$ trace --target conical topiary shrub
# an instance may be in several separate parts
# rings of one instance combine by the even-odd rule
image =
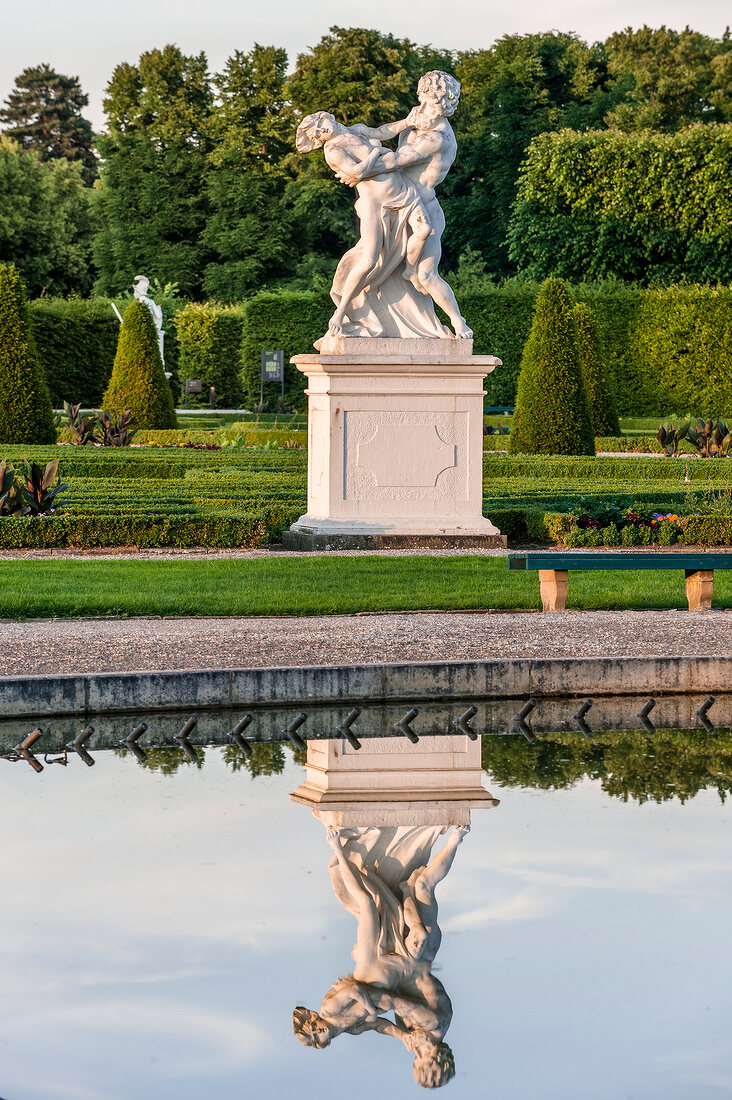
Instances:
[[[510,453],[576,454],[595,455],[594,436],[588,401],[577,354],[575,323],[570,295],[563,280],[549,277],[543,284],[537,296],[531,331],[523,352],[509,448]]]
[[[594,321],[590,308],[584,303],[575,305],[574,312],[577,335],[577,347],[579,360],[589,404],[593,428],[595,436],[620,436],[620,426],[612,397],[607,386],[604,370],[600,358]]]
[[[112,374],[103,399],[104,408],[119,413],[128,410],[132,413],[136,427],[149,430],[175,428],[177,424],[171,389],[166,378],[159,350],[155,326],[147,306],[134,300],[125,312],[120,332]]]
[[[19,274],[13,265],[0,264],[0,443],[10,444],[17,443],[55,443],[56,435],[52,405],[42,368],[38,359],[30,326],[28,309],[23,284]]]

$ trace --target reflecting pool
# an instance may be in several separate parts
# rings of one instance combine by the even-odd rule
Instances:
[[[96,751],[91,768],[78,753],[40,755],[42,774],[22,761],[0,761],[1,891],[0,1095],[6,1100],[145,1100],[295,1096],[307,1098],[423,1095],[419,1087],[446,1088],[445,1096],[616,1100],[729,1096],[732,1091],[732,1044],[728,1020],[732,979],[727,927],[732,901],[728,792],[732,783],[732,736],[728,730],[615,731],[589,738],[577,730],[539,736],[444,734],[364,738],[359,748],[345,737],[254,744],[250,754],[234,744],[197,746],[193,758],[178,746],[149,747],[143,765],[126,749]]]

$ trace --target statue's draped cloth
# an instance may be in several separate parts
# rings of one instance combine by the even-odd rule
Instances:
[[[433,846],[445,829],[440,826],[358,828],[343,830],[341,834],[346,841],[343,850],[345,856],[361,874],[364,887],[370,892],[379,916],[378,952],[381,956],[392,955],[400,957],[405,961],[405,973],[420,967],[410,956],[404,942],[408,931],[405,925],[404,904],[407,897],[413,894],[413,874],[429,863]],[[333,889],[341,905],[358,918],[358,907],[345,885],[337,858],[333,856],[329,868]]]
[[[402,337],[443,337],[453,335],[437,318],[431,297],[418,291],[406,277],[403,268],[409,230],[407,222],[419,198],[416,188],[410,184],[388,204],[381,205],[379,219],[382,237],[378,260],[366,280],[367,289],[355,297],[347,312],[348,320],[343,326],[343,333],[348,336],[397,338]],[[360,241],[339,261],[330,294],[337,307],[340,303],[345,279],[364,247]],[[360,195],[354,206],[360,220],[371,213],[372,202]]]

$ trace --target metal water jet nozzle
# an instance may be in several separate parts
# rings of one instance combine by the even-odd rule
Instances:
[[[253,755],[253,747],[242,735],[243,733],[254,720],[253,716],[247,713],[227,735],[249,758]]]
[[[125,738],[122,740],[121,745],[130,750],[138,763],[145,764],[148,758],[146,752],[141,747],[137,745],[137,740],[148,728],[146,723],[142,722]]]
[[[302,750],[307,750],[307,743],[297,734],[297,731],[307,719],[307,713],[301,712],[283,731],[290,739],[295,746]]]
[[[89,725],[82,730],[74,739],[66,744],[66,749],[75,751],[86,765],[90,767],[95,765],[94,759],[85,747],[85,742],[94,734],[95,730],[93,726]]]
[[[573,716],[574,723],[587,739],[593,737],[593,732],[586,721],[585,716],[594,704],[592,699],[586,698],[582,704]]]
[[[710,694],[707,698],[696,711],[699,721],[707,733],[713,733],[716,727],[712,721],[708,718],[708,712],[711,707],[716,701],[716,697]]]
[[[20,758],[26,761],[38,774],[44,770],[43,766],[40,762],[30,750],[33,745],[42,737],[43,733],[42,728],[36,728],[28,736],[25,740],[14,748],[13,751]]]
[[[360,707],[354,707],[346,717],[336,728],[345,738],[353,748],[357,751],[361,748],[361,743],[355,735],[351,731],[351,727],[362,712]]]
[[[643,726],[648,733],[655,733],[656,729],[649,717],[650,713],[656,705],[656,700],[653,698],[649,698],[642,708],[636,715],[640,720]]]
[[[478,712],[477,707],[472,705],[458,717],[455,722],[458,729],[472,740],[477,740],[478,734],[469,726],[469,722]]]
[[[179,743],[188,759],[194,763],[198,763],[199,758],[195,749],[188,738],[188,734],[194,729],[197,724],[197,718],[191,715],[175,738]]]
[[[417,717],[419,713],[418,709],[413,707],[397,722],[393,726],[414,744],[418,743],[419,739],[418,735],[411,729],[410,723]]]

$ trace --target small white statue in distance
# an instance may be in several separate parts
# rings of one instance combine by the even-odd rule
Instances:
[[[158,343],[161,359],[164,366],[164,339],[165,333],[162,327],[163,321],[162,308],[148,296],[149,286],[149,279],[142,275],[137,275],[134,280],[133,287],[135,299],[145,304],[149,310],[156,328]]]
[[[452,333],[437,320],[433,301],[445,311],[458,337],[470,339],[473,335],[461,313],[452,290],[438,271],[445,220],[434,189],[444,179],[455,158],[457,145],[448,118],[454,113],[459,100],[460,84],[448,74],[434,70],[421,78],[418,87],[419,105],[404,119],[374,129],[360,124],[347,128],[326,112],[318,112],[303,119],[297,133],[297,150],[303,153],[322,146],[326,160],[341,181],[356,189],[361,238],[339,263],[330,294],[337,308],[328,326],[333,335],[373,337],[453,337]],[[380,142],[399,136],[398,150],[385,148]]]

